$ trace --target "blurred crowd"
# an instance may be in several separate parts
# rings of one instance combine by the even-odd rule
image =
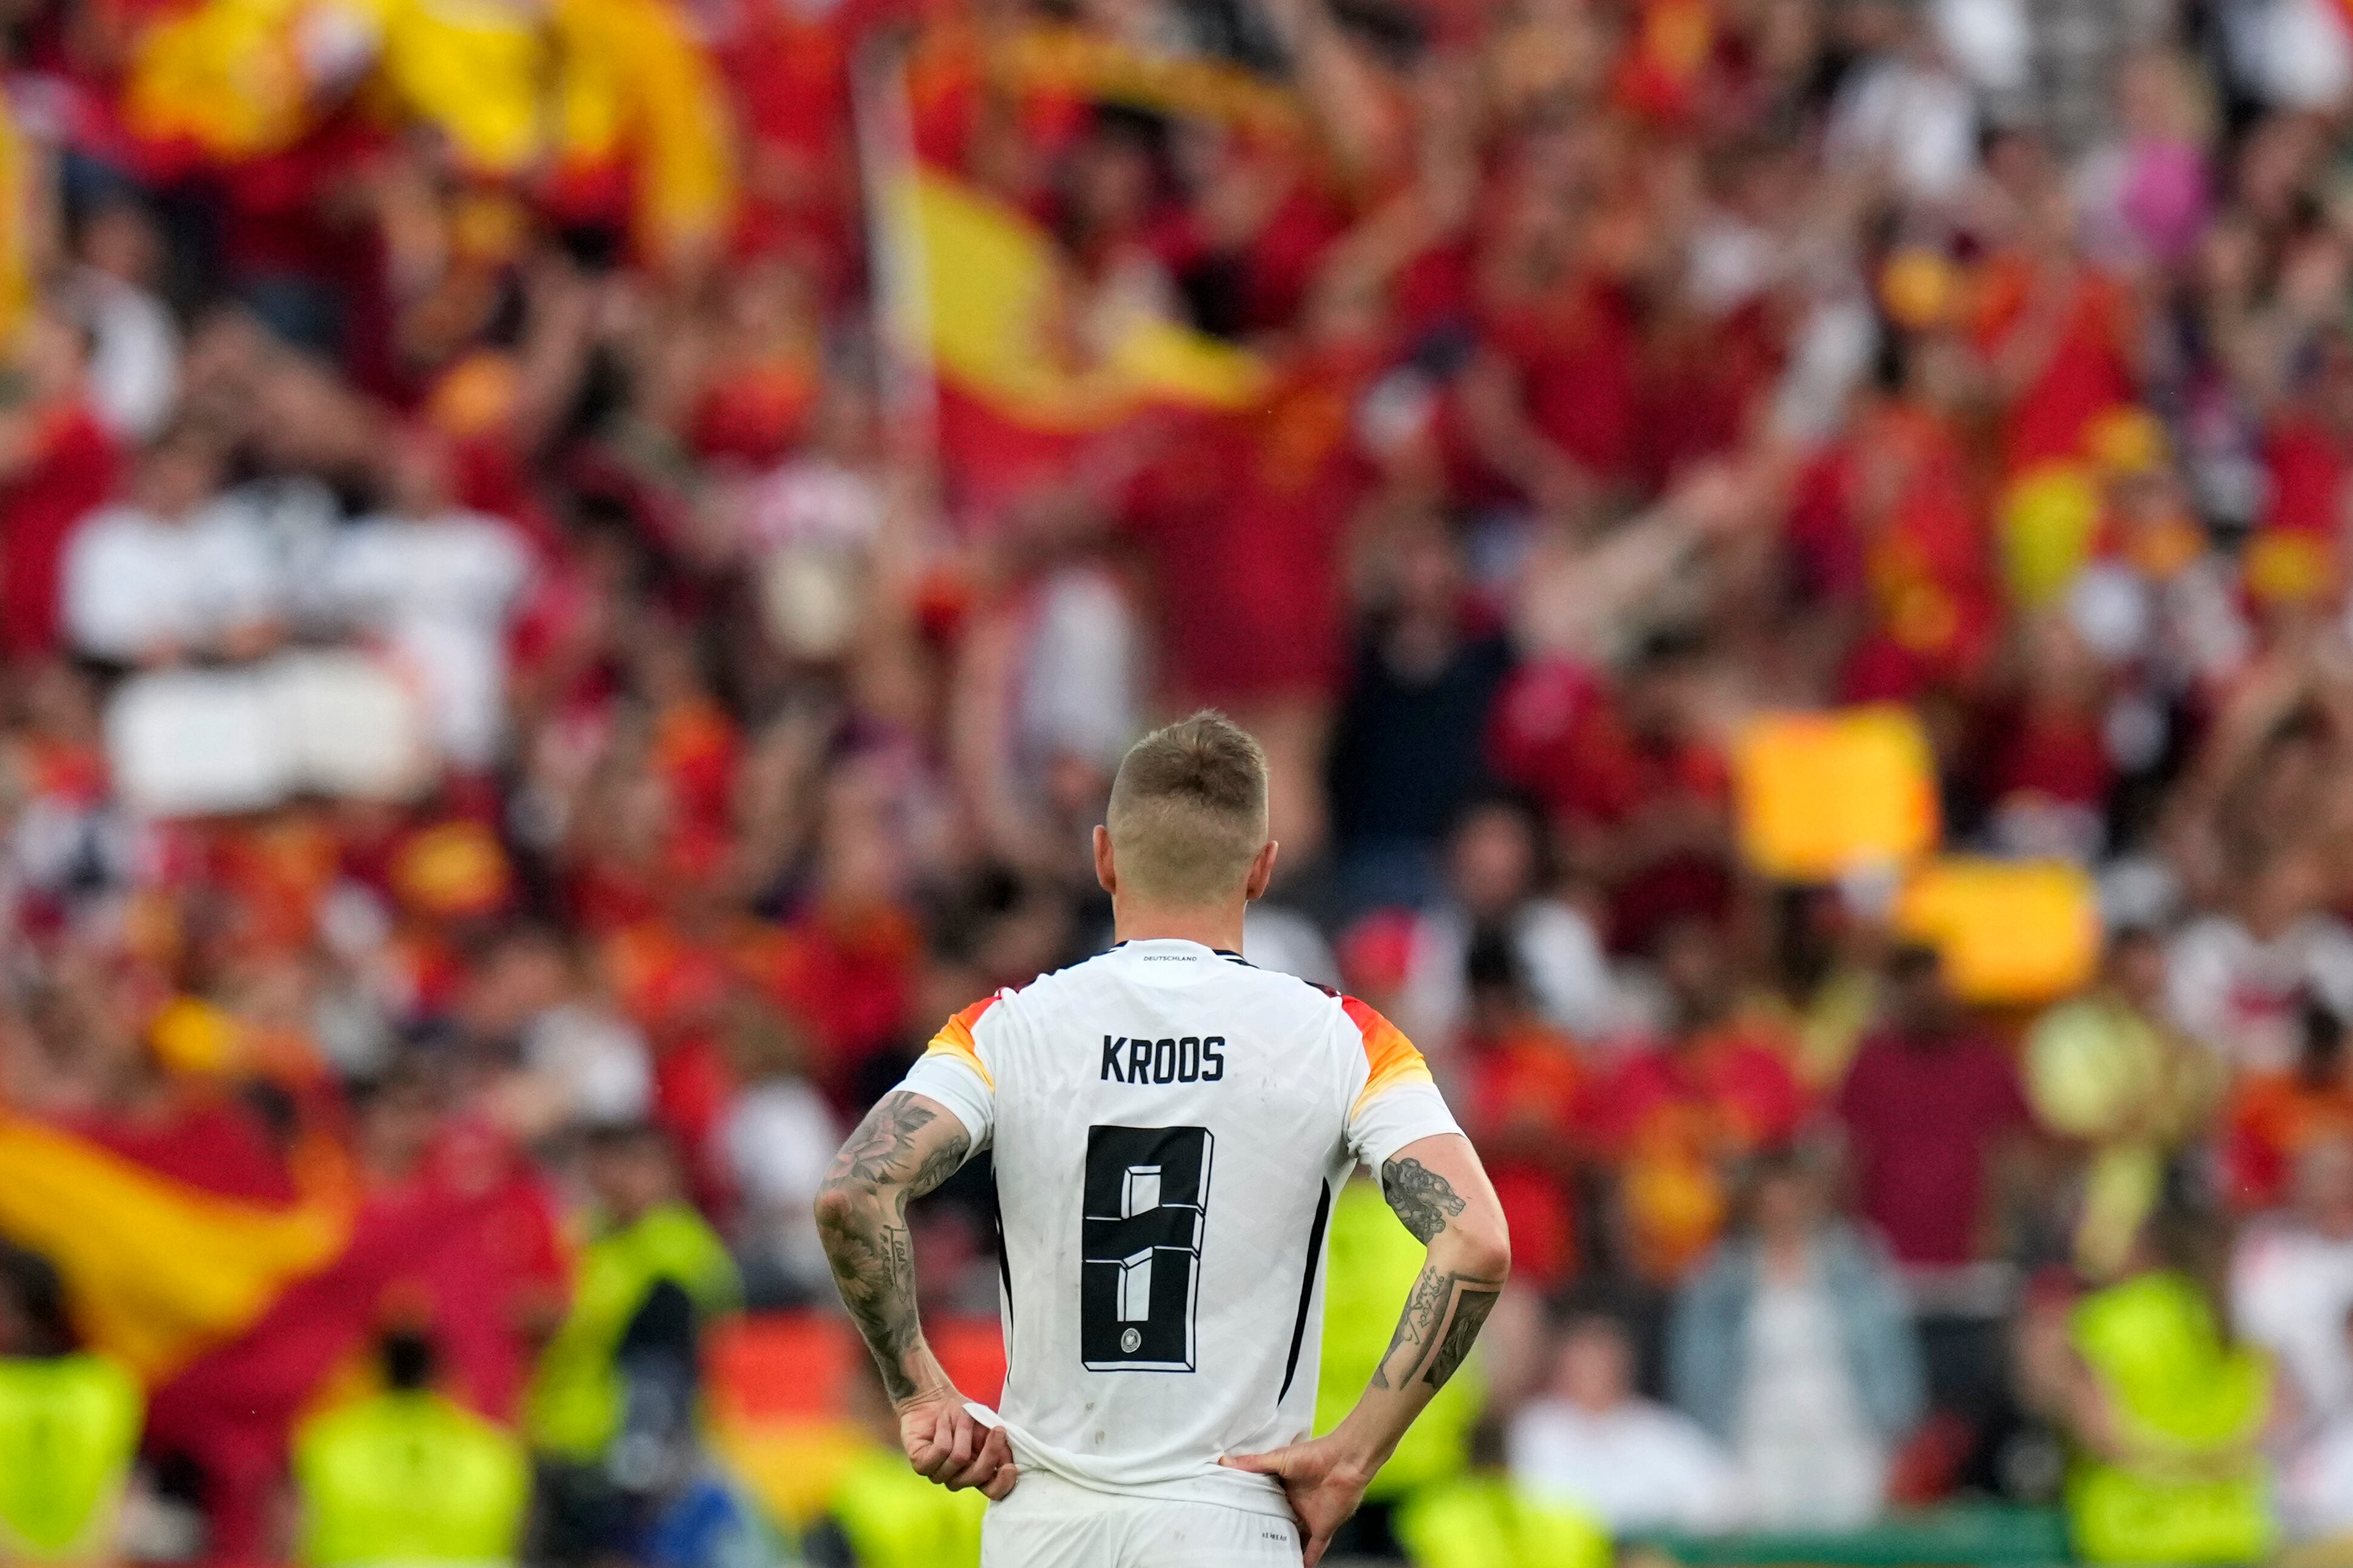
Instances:
[[[91,1442],[140,1443],[132,1535],[142,1555],[367,1561],[368,1444],[430,1429],[454,1525],[407,1560],[512,1557],[581,1563],[951,1562],[961,1550],[888,1534],[925,1508],[888,1485],[798,1541],[696,1437],[707,1331],[733,1314],[831,1310],[809,1204],[838,1139],[952,1011],[1108,940],[1084,847],[1124,745],[1158,717],[1215,704],[1265,742],[1282,862],[1248,956],[1371,1001],[1427,1052],[1508,1206],[1518,1281],[1469,1390],[1395,1466],[1353,1544],[1450,1568],[1545,1563],[1518,1510],[1628,1534],[1851,1529],[1957,1496],[2064,1508],[2076,1552],[2103,1561],[2244,1561],[2353,1528],[2353,15],[2327,0],[9,0],[0,17],[0,1132],[58,1137],[257,1213],[340,1184],[359,1264],[331,1270],[338,1333],[212,1313],[131,1395],[93,1373]],[[2081,994],[1979,1005],[1891,920],[1885,868],[1794,885],[1743,861],[1734,742],[1758,713],[1900,704],[1927,736],[1947,847],[2080,865],[2095,886],[2105,952]],[[984,256],[920,251],[901,218],[919,171],[1030,226],[1050,257],[991,362],[923,318]],[[106,1338],[65,1238],[8,1202],[0,1171],[0,1452],[36,1363]],[[932,1311],[995,1311],[986,1170],[928,1202],[918,1237]],[[1379,1352],[1393,1300],[1379,1228],[1335,1226],[1334,1373]],[[1247,363],[1240,391],[1110,395],[1139,331]],[[0,1546],[26,1550],[37,1502],[0,1473]],[[1360,1333],[1344,1280],[1381,1300]]]

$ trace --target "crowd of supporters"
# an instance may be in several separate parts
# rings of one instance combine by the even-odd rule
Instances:
[[[2076,1552],[2108,1561],[2240,1561],[2353,1530],[2353,14],[2327,0],[0,0],[0,1456],[69,1346],[117,1357],[79,1388],[94,1455],[139,1453],[121,1524],[138,1556],[367,1561],[370,1443],[431,1432],[449,1530],[406,1555],[567,1563],[956,1562],[965,1527],[860,1458],[797,1508],[706,1439],[731,1325],[832,1310],[809,1205],[839,1138],[953,1011],[1108,941],[1086,843],[1124,745],[1158,718],[1214,704],[1266,743],[1282,864],[1247,956],[1369,1001],[1419,1042],[1490,1166],[1513,1223],[1516,1280],[1473,1376],[1401,1454],[1351,1544],[1447,1568],[1533,1568],[1563,1541],[1857,1529],[1960,1497],[2064,1510]],[[1890,915],[1899,867],[1793,882],[1758,868],[1738,823],[1737,741],[1758,714],[1896,704],[1926,737],[1945,847],[2082,868],[2102,922],[2098,971],[2067,994],[1985,1002]],[[1330,1393],[1363,1379],[1402,1297],[1385,1214],[1335,1217]],[[929,1310],[985,1324],[997,1293],[985,1167],[926,1203],[917,1237]],[[243,1273],[126,1242],[139,1225],[207,1226]],[[60,1503],[0,1468],[0,1558]],[[876,1394],[851,1380],[826,1412],[839,1453],[865,1454]]]

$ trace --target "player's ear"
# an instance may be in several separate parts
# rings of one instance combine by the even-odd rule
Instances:
[[[1094,869],[1099,884],[1106,894],[1116,896],[1117,881],[1111,838],[1106,826],[1099,825],[1092,829],[1092,850]]]
[[[1247,874],[1244,891],[1246,900],[1253,902],[1263,897],[1270,884],[1279,851],[1279,842],[1271,839],[1263,845],[1251,862]]]

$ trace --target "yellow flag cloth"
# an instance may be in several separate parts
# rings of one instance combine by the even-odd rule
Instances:
[[[133,41],[121,104],[124,125],[136,136],[153,142],[188,142],[211,158],[230,162],[275,153],[292,145],[311,125],[308,93],[296,41],[296,26],[304,0],[205,0],[204,4],[147,26]]]
[[[664,0],[555,0],[554,18],[558,76],[556,112],[559,159],[568,170],[582,171],[618,163],[627,168],[634,205],[632,222],[640,244],[659,255],[670,256],[717,243],[733,219],[736,185],[733,127],[720,75],[700,41],[688,31],[681,8]]]
[[[1105,346],[1091,353],[1080,343],[1076,282],[1050,237],[1024,214],[987,194],[928,170],[903,176],[896,187],[892,221],[901,241],[918,260],[920,328],[941,379],[1015,423],[1039,430],[1081,433],[1113,425],[1151,403],[1223,410],[1246,407],[1265,395],[1268,371],[1256,355],[1186,328],[1137,311],[1113,324]]]
[[[324,1176],[294,1205],[273,1206],[203,1192],[69,1133],[0,1112],[0,1236],[46,1256],[60,1271],[90,1348],[114,1356],[153,1385],[253,1323],[291,1281],[326,1266],[343,1251],[352,1231],[353,1200],[348,1183]]]

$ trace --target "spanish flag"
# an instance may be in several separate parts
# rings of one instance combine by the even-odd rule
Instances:
[[[1100,430],[1157,401],[1219,410],[1247,407],[1267,389],[1265,368],[1249,353],[1142,311],[1101,325],[1079,321],[1081,287],[1053,241],[1023,213],[973,187],[925,170],[908,178],[897,191],[901,226],[923,258],[929,348],[942,382],[981,400],[1005,417],[1033,428],[1075,432]]]
[[[336,1391],[394,1310],[425,1310],[445,1350],[462,1347],[459,1314],[483,1315],[482,1302],[464,1293],[415,1307],[419,1283],[448,1279],[456,1239],[480,1230],[467,1194],[405,1203],[364,1202],[350,1155],[323,1132],[302,1133],[285,1154],[235,1102],[187,1088],[153,1116],[71,1129],[0,1110],[0,1238],[44,1255],[58,1270],[83,1340],[135,1372],[148,1387],[148,1447],[191,1460],[202,1473],[215,1562],[257,1561],[266,1545],[272,1500],[282,1480],[288,1434],[301,1415]]]
[[[147,1446],[191,1461],[203,1475],[215,1562],[255,1560],[263,1548],[290,1423],[332,1367],[364,1343],[375,1301],[350,1291],[341,1302],[302,1290],[306,1282],[330,1279],[351,1253],[356,1207],[347,1163],[323,1143],[287,1165],[233,1106],[179,1101],[145,1126],[73,1131],[0,1110],[0,1238],[44,1255],[58,1269],[84,1342],[136,1373],[148,1389]]]
[[[554,69],[548,16],[537,0],[375,0],[382,47],[381,79],[401,110],[441,132],[460,167],[481,178],[520,178],[547,154],[550,138],[546,82]]]
[[[201,0],[200,4],[167,14],[139,30],[130,46],[121,105],[121,121],[132,135],[168,161],[233,162],[285,152],[314,124],[311,93],[295,32],[302,16],[301,0]]]
[[[594,208],[621,193],[638,247],[658,260],[674,261],[715,251],[733,221],[737,191],[733,122],[716,67],[702,43],[690,32],[683,8],[669,0],[554,0],[554,18],[557,74],[554,112],[558,162],[557,205]]]
[[[902,357],[926,367],[938,399],[939,444],[945,467],[965,491],[1009,491],[1066,465],[1081,444],[1154,408],[1230,411],[1254,406],[1271,391],[1270,372],[1257,355],[1142,310],[1103,316],[1061,247],[1026,213],[945,174],[911,164],[886,183],[882,233],[890,271],[885,289],[893,340]]]
[[[60,1270],[86,1339],[155,1384],[166,1381],[208,1351],[232,1340],[257,1322],[291,1280],[320,1270],[340,1255],[349,1240],[353,1209],[351,1186],[338,1157],[322,1149],[297,1162],[304,1170],[292,1202],[275,1202],[214,1191],[75,1133],[0,1111],[0,1236],[45,1256]]]

